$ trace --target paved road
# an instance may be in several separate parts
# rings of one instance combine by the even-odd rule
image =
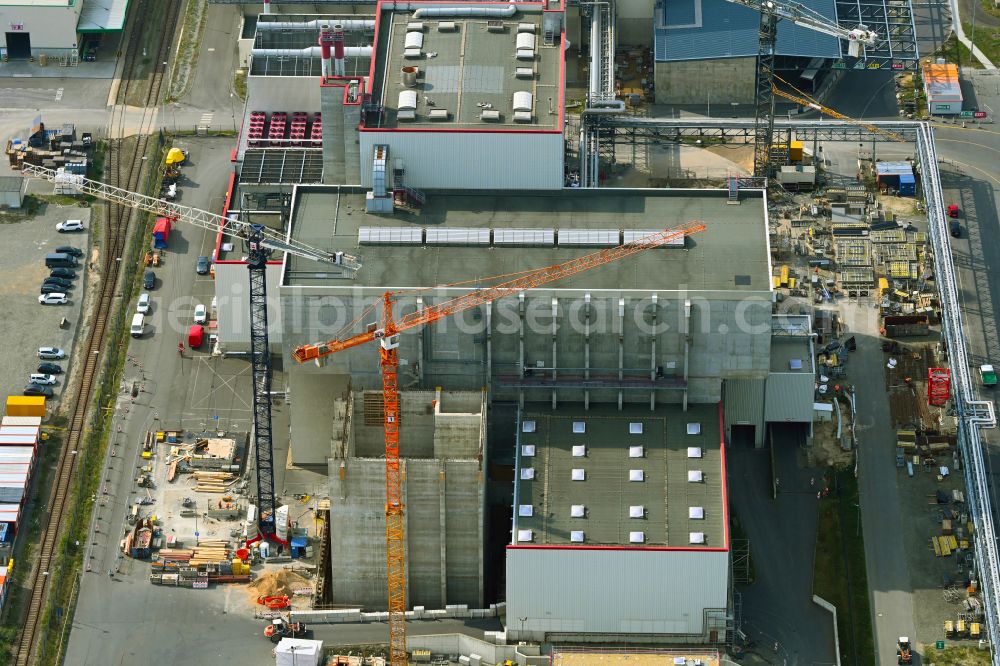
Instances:
[[[755,584],[738,589],[743,597],[743,630],[755,640],[763,658],[786,659],[787,666],[809,666],[834,663],[835,657],[831,615],[811,601],[817,509],[815,490],[809,480],[821,477],[822,471],[806,468],[800,462],[803,456],[799,440],[792,435],[775,435],[777,474],[781,491],[776,499],[771,498],[770,453],[765,449],[754,449],[748,446],[733,446],[729,452],[728,481],[733,505],[750,541],[756,576]],[[771,648],[777,642],[777,653]]]

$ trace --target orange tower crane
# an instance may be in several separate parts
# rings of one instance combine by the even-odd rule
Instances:
[[[383,386],[386,483],[386,528],[389,626],[390,632],[389,650],[391,666],[406,665],[405,528],[401,486],[398,415],[399,405],[397,378],[399,337],[402,332],[510,296],[664,245],[680,237],[685,237],[704,230],[706,226],[700,222],[691,222],[646,236],[625,245],[604,249],[561,263],[522,273],[487,279],[500,282],[492,286],[479,288],[441,303],[421,308],[396,320],[393,311],[395,297],[408,292],[403,291],[387,292],[382,296],[381,326],[371,326],[364,332],[351,335],[347,331],[355,322],[346,326],[342,336],[320,343],[301,346],[294,350],[293,357],[299,363],[321,358],[377,340],[380,344],[380,364]]]

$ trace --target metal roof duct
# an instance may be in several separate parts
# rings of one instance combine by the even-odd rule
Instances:
[[[517,11],[517,7],[512,4],[505,8],[489,7],[422,7],[416,10],[413,14],[413,18],[446,17],[485,17],[508,18],[513,17]]]
[[[258,30],[309,30],[320,29],[325,24],[331,24],[331,19],[320,19],[316,20],[295,22],[286,22],[278,21],[274,22],[266,21],[258,21],[256,28]],[[335,23],[342,26],[342,29],[346,31],[353,31],[374,30],[375,24],[375,20],[336,20]]]
[[[251,50],[251,55],[256,56],[281,56],[322,57],[322,47],[318,46],[313,46],[300,49],[273,49],[255,48]],[[370,57],[372,54],[373,46],[359,46],[357,47],[344,47],[344,55],[347,57]]]

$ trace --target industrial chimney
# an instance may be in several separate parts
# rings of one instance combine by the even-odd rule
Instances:
[[[264,6],[263,13],[265,14],[269,14],[271,13],[270,0],[264,0]]]
[[[334,74],[331,57],[331,50],[334,44],[334,34],[331,30],[329,24],[322,24],[319,39],[319,44],[321,48],[321,73],[324,78],[334,76]]]
[[[333,26],[334,67],[334,75],[342,77],[346,76],[344,33],[343,25],[338,23]]]
[[[405,66],[401,68],[401,76],[403,85],[407,88],[412,88],[416,87],[417,81],[418,68],[414,66]]]

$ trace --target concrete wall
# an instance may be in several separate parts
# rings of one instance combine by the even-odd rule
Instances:
[[[473,460],[403,459],[403,497],[406,507],[408,609],[416,605],[437,608],[450,604],[467,604],[478,608],[483,602],[483,526],[484,482],[480,462]],[[331,547],[333,603],[352,604],[370,610],[386,609],[385,518],[385,459],[330,460]]]
[[[470,132],[451,132],[443,131],[413,132],[361,131],[360,136],[360,180],[364,187],[372,186],[372,161],[375,145],[389,145],[389,165],[400,159],[404,161],[406,185],[427,189],[493,189],[504,190],[559,189],[564,183],[563,167],[564,147],[562,133]],[[538,105],[547,104],[543,99]]]
[[[402,336],[399,354],[406,380],[422,387],[444,386],[457,390],[474,390],[490,384],[493,398],[518,398],[518,388],[503,385],[497,378],[519,379],[525,367],[562,368],[556,378],[590,369],[591,377],[617,378],[620,370],[626,378],[648,379],[658,365],[666,374],[683,378],[685,358],[684,300],[691,299],[688,399],[693,402],[718,402],[721,398],[721,381],[727,377],[766,377],[769,368],[770,296],[766,291],[735,297],[732,292],[658,292],[655,302],[651,292],[593,291],[588,311],[586,292],[571,290],[540,290],[525,298],[523,309],[513,297]],[[355,388],[381,388],[373,349],[359,348],[328,357],[328,371],[351,373]],[[310,332],[308,322],[317,320],[324,302],[319,296],[283,298],[286,318],[298,320],[288,327],[304,331],[300,334],[285,334],[288,347],[321,339],[318,330]],[[618,402],[649,402],[649,390],[559,388],[557,398],[574,401]],[[319,289],[315,292],[350,299],[348,314],[360,310],[356,305],[370,303],[374,297],[359,290],[350,294]],[[552,389],[529,388],[524,395],[531,400],[550,400]],[[680,402],[681,391],[658,391],[657,401]],[[402,299],[398,314],[409,312],[414,304]],[[534,371],[535,376],[551,377],[552,371]],[[552,297],[557,298],[554,318]]]
[[[54,55],[78,49],[78,38],[77,27],[83,2],[77,1],[72,3],[64,2],[62,6],[32,6],[27,3],[16,5],[0,5],[0,48],[7,52],[6,33],[11,30],[11,25],[23,25],[22,29],[16,32],[29,33],[32,55],[36,57],[43,52]]]
[[[680,61],[654,64],[656,104],[729,104],[735,102],[739,104],[752,104],[755,84],[755,69],[756,57],[712,60]]]
[[[724,628],[724,613],[728,603],[728,552],[659,551],[630,549],[507,548],[507,632],[509,640],[567,640],[588,641],[623,640],[623,634],[631,634],[643,642],[705,642],[711,630]],[[706,621],[705,610],[714,610],[710,618]]]
[[[291,462],[295,465],[327,465],[327,459],[333,455],[344,436],[344,421],[347,414],[347,397],[350,384],[349,377],[334,374],[297,372],[289,374],[289,393],[291,402],[290,423],[290,440]]]
[[[320,88],[318,78],[308,77],[273,76],[247,76],[247,106],[248,110],[277,111],[302,111],[313,113],[320,110]]]
[[[250,338],[249,323],[249,278],[247,264],[215,264],[215,290],[217,306],[218,334],[220,344],[225,351],[245,351],[249,349]],[[268,265],[266,269],[269,344],[272,352],[281,352],[284,329],[279,292],[281,265]]]
[[[653,37],[653,26],[654,0],[617,0],[615,4],[616,22],[616,45],[621,46],[626,45],[643,46],[648,47],[652,45]]]

